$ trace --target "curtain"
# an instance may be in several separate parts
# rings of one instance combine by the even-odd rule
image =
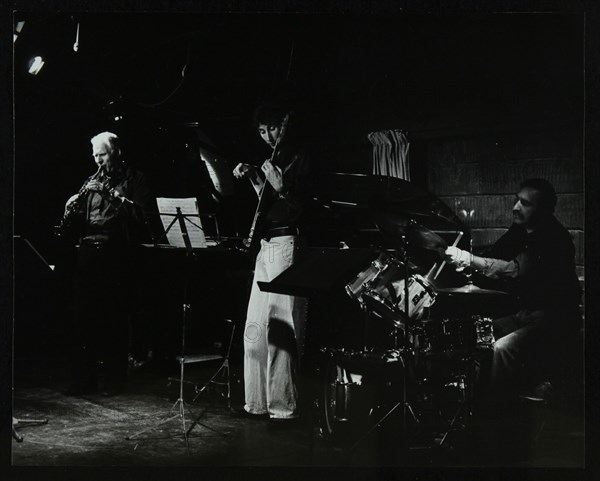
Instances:
[[[383,130],[385,131],[372,132],[368,134],[368,138],[373,146],[373,174],[395,177],[410,181],[409,158],[409,142],[405,133],[400,130]]]

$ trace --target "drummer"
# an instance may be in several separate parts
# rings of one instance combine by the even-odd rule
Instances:
[[[489,257],[474,256],[470,252],[451,246],[445,251],[449,262],[459,267],[468,267],[490,278],[502,280],[517,299],[520,311],[493,321],[495,341],[491,372],[490,387],[493,402],[499,406],[508,406],[517,399],[516,394],[524,389],[536,398],[547,398],[553,385],[548,381],[556,378],[556,360],[561,359],[560,348],[565,345],[565,340],[581,327],[581,317],[579,311],[581,292],[575,269],[574,257],[575,249],[569,232],[554,216],[557,197],[553,186],[545,179],[528,179],[521,184],[512,209],[513,223],[507,231],[494,245],[489,252]],[[522,386],[528,378],[529,385]]]

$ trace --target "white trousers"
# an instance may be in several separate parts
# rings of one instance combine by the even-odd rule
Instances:
[[[245,411],[254,414],[269,414],[271,418],[298,418],[298,395],[297,380],[299,360],[302,354],[305,330],[307,298],[297,297],[260,291],[257,281],[269,282],[293,264],[298,240],[295,236],[280,236],[261,241],[261,249],[256,259],[254,276],[248,308],[244,336],[244,357]]]

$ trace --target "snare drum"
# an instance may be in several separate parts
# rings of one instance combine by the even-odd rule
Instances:
[[[370,310],[391,323],[396,327],[401,327],[406,319],[421,319],[425,313],[425,309],[431,306],[435,301],[436,293],[431,283],[421,275],[411,275],[408,280],[408,316],[406,315],[405,294],[405,282],[400,270],[393,272],[388,272],[373,281],[369,287],[363,294],[363,301]]]
[[[352,282],[348,283],[345,287],[347,294],[353,299],[359,302],[359,303],[364,310],[365,307],[362,296],[365,290],[368,289],[372,282],[382,274],[386,270],[390,268],[394,269],[398,263],[395,259],[382,251],[371,263],[367,268],[359,273]]]
[[[430,355],[456,353],[458,354],[480,350],[492,349],[495,341],[493,331],[492,319],[476,315],[468,319],[444,319],[440,321],[432,320],[423,323],[423,339],[420,343],[423,352]]]
[[[476,347],[480,349],[493,349],[495,341],[495,338],[493,330],[493,322],[491,318],[481,316],[477,315],[472,317],[476,333]]]

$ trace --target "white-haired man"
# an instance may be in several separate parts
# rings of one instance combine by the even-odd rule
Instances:
[[[145,176],[140,172],[124,164],[118,135],[110,132],[102,132],[91,139],[93,159],[98,169],[94,175],[87,179],[79,193],[70,197],[64,209],[70,213],[79,238],[76,269],[74,279],[74,303],[75,313],[72,331],[74,342],[71,358],[73,381],[66,394],[75,395],[98,391],[102,394],[109,395],[121,389],[126,379],[130,303],[131,247],[138,243],[144,234],[144,208],[150,200],[150,190]]]

